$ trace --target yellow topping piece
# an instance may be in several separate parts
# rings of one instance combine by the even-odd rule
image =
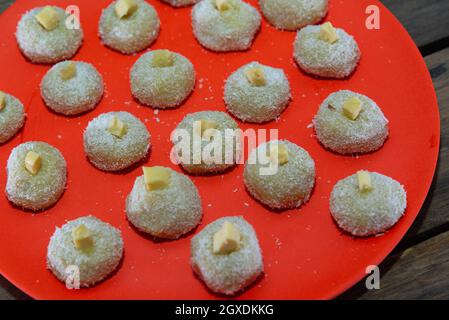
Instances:
[[[4,92],[0,91],[0,112],[6,105],[6,94]]]
[[[287,148],[282,144],[277,144],[279,145],[271,146],[270,149],[270,161],[275,164],[279,162],[279,165],[283,165],[287,163],[289,160],[289,154]]]
[[[25,169],[33,175],[36,175],[39,171],[41,167],[41,156],[37,153],[33,151],[29,151],[26,156],[25,159]]]
[[[77,72],[76,65],[74,62],[68,62],[60,71],[60,75],[61,79],[65,81],[70,79],[76,76]]]
[[[252,68],[247,68],[244,72],[246,77],[250,83],[254,86],[265,86],[266,84],[266,80],[264,72],[262,67],[250,67]]]
[[[59,20],[57,12],[54,8],[50,6],[45,6],[35,17],[41,26],[48,31],[50,31],[54,29],[58,26],[59,22]]]
[[[215,0],[215,4],[217,9],[220,11],[225,11],[230,9],[231,8],[231,4],[230,4],[229,0]]]
[[[218,128],[218,124],[214,121],[212,120],[208,120],[202,119],[198,121],[195,122],[199,122],[199,125],[195,125],[194,128],[195,134],[196,134],[202,138],[208,139],[210,138],[210,134],[208,135],[205,134],[206,130],[212,129],[216,129]],[[210,130],[209,133],[211,132]]]
[[[77,250],[85,251],[91,249],[93,246],[93,239],[91,231],[84,225],[82,224],[72,230],[72,239],[75,246]]]
[[[159,190],[165,189],[170,185],[171,177],[171,172],[167,168],[161,167],[143,167],[144,176],[144,180],[145,186],[148,191]]]
[[[236,251],[240,249],[241,235],[237,228],[231,223],[226,220],[223,225],[219,231],[214,234],[213,241],[213,254],[229,254]]]
[[[332,44],[338,41],[339,39],[339,37],[336,31],[336,30],[330,22],[325,22],[327,23],[322,24],[320,28],[320,30],[319,39],[320,39],[331,44]]]
[[[127,131],[127,127],[125,123],[121,121],[118,117],[114,115],[109,124],[108,131],[113,135],[119,138],[121,138],[125,135]]]
[[[120,0],[116,2],[115,8],[115,12],[118,18],[122,19],[126,18],[130,16],[137,11],[138,7],[138,6],[135,0]]]
[[[371,177],[368,171],[362,171],[364,170],[357,172],[358,186],[360,191],[363,192],[369,191],[372,190],[373,187],[371,181]]]
[[[175,56],[171,51],[167,50],[154,50],[153,55],[151,63],[152,67],[161,67],[159,68],[173,66],[175,58]]]
[[[358,117],[362,109],[362,103],[357,97],[353,97],[349,99],[344,102],[343,107],[343,113],[348,119],[352,120],[356,120]]]

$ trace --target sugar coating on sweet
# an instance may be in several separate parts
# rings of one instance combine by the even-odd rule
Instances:
[[[237,131],[238,127],[237,123],[225,112],[213,111],[200,111],[202,112],[191,113],[186,115],[176,128],[178,130],[186,130],[190,138],[190,143],[189,154],[183,157],[181,149],[179,154],[173,154],[184,170],[191,174],[218,174],[230,168],[234,167],[241,154],[242,148],[241,133]],[[209,158],[201,156],[199,163],[194,163],[195,157],[193,144],[194,138],[194,124],[201,121],[207,121],[214,124],[216,134],[221,137],[221,154]],[[204,150],[212,142],[205,139],[201,139],[201,150]],[[180,142],[172,135],[171,140],[174,145]],[[226,140],[226,130],[230,131]]]
[[[79,61],[64,61],[53,66],[46,74],[42,80],[40,87],[42,96],[47,106],[55,112],[65,115],[77,115],[86,112],[95,108],[102,98],[104,91],[104,87],[103,78],[94,66],[88,63]],[[76,74],[69,78],[64,79],[60,76],[72,65],[76,65]]]
[[[307,73],[320,77],[331,78],[345,78],[352,74],[357,66],[360,59],[360,50],[354,38],[342,29],[338,28],[335,29],[339,40],[334,43],[329,43],[320,39],[321,26],[308,26],[298,31],[294,44],[294,56],[295,60],[301,69]]]
[[[291,97],[290,86],[289,82],[283,70],[263,65],[257,62],[252,62],[241,67],[229,76],[225,83],[224,98],[228,111],[241,120],[247,122],[261,123],[270,121],[278,118],[288,105]],[[263,70],[265,82],[264,86],[255,86],[250,83],[246,75],[246,71],[258,68]]]
[[[244,183],[250,194],[257,200],[263,204],[273,209],[278,210],[297,208],[306,203],[309,199],[315,183],[315,163],[307,151],[293,143],[286,140],[276,140],[262,144],[256,149],[252,151],[245,165],[244,174]],[[260,170],[264,168],[267,169],[271,166],[268,161],[263,161],[262,155],[269,156],[269,151],[273,145],[277,147],[281,145],[287,149],[288,153],[288,161],[282,165],[277,166],[277,170],[269,173]]]
[[[264,16],[269,22],[271,24],[277,28],[283,30],[297,30],[307,25],[319,23],[326,15],[328,10],[328,0],[259,0],[261,10]]]
[[[397,223],[404,213],[406,206],[406,193],[403,186],[398,182],[391,178],[375,172],[369,172],[373,188],[368,192],[360,192],[357,173],[339,181],[334,187],[330,197],[330,210],[333,217],[341,229],[354,235],[363,237],[383,233]]]
[[[96,118],[90,121],[84,132],[84,149],[91,163],[99,169],[107,171],[116,171],[124,169],[132,165],[146,157],[150,147],[150,134],[145,126],[138,118],[127,112],[108,112],[100,115]],[[109,133],[108,128],[111,120],[115,116],[127,125],[126,133],[121,138]]]
[[[49,30],[43,28],[35,16],[44,8],[38,7],[27,12],[22,16],[17,26],[16,37],[19,47],[25,56],[33,63],[54,63],[68,59],[75,55],[82,43],[83,39],[83,32],[81,28],[68,29],[65,23],[59,23],[53,29]],[[68,15],[64,10],[58,7],[50,6],[55,11],[59,21],[65,21]]]
[[[169,168],[163,167],[152,167],[157,169],[170,171],[170,182],[166,187],[149,191],[146,186],[145,180],[145,176],[140,176],[136,179],[131,192],[127,197],[126,206],[126,211],[128,219],[135,227],[141,231],[159,238],[170,239],[176,239],[189,232],[193,229],[200,223],[202,216],[202,208],[200,196],[196,187],[188,177]]]
[[[146,53],[138,59],[131,69],[130,74],[131,88],[133,96],[143,104],[156,108],[174,108],[180,105],[190,94],[193,90],[196,77],[194,67],[190,61],[185,57],[175,52],[171,52],[173,63],[171,66],[161,67],[153,67],[153,60],[158,51],[154,50]]]
[[[313,124],[318,140],[328,149],[341,154],[348,154],[367,153],[377,150],[382,147],[389,134],[388,121],[376,103],[367,96],[347,90],[343,90],[331,94],[324,100],[313,120]],[[345,102],[354,97],[361,101],[361,110],[358,116],[355,120],[348,119],[343,113],[343,106]]]
[[[77,267],[79,271],[80,283],[80,287],[89,287],[103,280],[117,268],[123,256],[123,242],[121,232],[114,227],[92,216],[86,216],[68,222],[61,227],[57,227],[54,233],[50,239],[47,251],[47,266],[60,281],[65,282],[70,274],[70,267]],[[71,233],[82,225],[89,230],[91,234],[92,247],[87,252],[82,250],[77,249]]]
[[[66,161],[60,152],[52,146],[43,142],[26,142],[14,148],[9,156],[7,164],[7,174],[6,193],[9,200],[18,206],[29,210],[36,211],[45,209],[57,202],[63,193],[66,185],[67,173]],[[38,172],[33,175],[25,168],[25,159],[30,150],[40,155],[41,159],[41,166]]]
[[[205,0],[197,3],[192,10],[192,23],[193,31],[195,36],[202,46],[214,51],[240,51],[247,50],[251,45],[256,34],[260,27],[261,21],[261,16],[255,8],[248,4],[240,0],[227,0],[230,9],[219,11],[214,0]]]
[[[174,7],[184,7],[192,5],[198,2],[200,0],[162,0],[162,2],[166,3]]]
[[[123,18],[118,17],[115,11],[115,7],[116,2],[112,3],[102,12],[99,23],[99,36],[105,46],[125,54],[134,54],[147,48],[155,41],[159,34],[160,26],[160,21],[157,13],[153,6],[144,0],[133,0],[137,8],[132,13],[127,15]]]
[[[8,94],[2,92],[4,96],[3,108],[0,108],[0,144],[4,143],[10,139],[23,127],[25,120],[25,112],[23,104],[16,98]]]
[[[252,226],[242,217],[223,217],[209,224],[200,232],[191,239],[191,264],[194,271],[205,283],[214,292],[227,295],[233,295],[243,290],[254,282],[263,272],[264,268],[262,254],[257,236]],[[239,232],[241,236],[240,249],[228,254],[213,254],[213,240],[214,236],[222,227],[225,222],[232,223]]]

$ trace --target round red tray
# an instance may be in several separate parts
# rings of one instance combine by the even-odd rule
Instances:
[[[105,48],[97,37],[98,20],[102,10],[111,0],[80,0],[76,1],[18,0],[0,16],[0,89],[19,98],[26,106],[27,120],[23,130],[13,139],[0,147],[0,163],[4,168],[11,150],[20,143],[32,140],[46,141],[60,149],[68,162],[68,183],[66,192],[58,203],[49,210],[33,215],[12,206],[4,196],[0,197],[0,273],[35,299],[113,299],[122,298],[145,299],[206,299],[221,298],[212,293],[194,275],[189,264],[189,245],[192,234],[177,241],[155,242],[135,232],[125,218],[125,199],[132,187],[134,179],[142,173],[140,168],[117,174],[98,171],[86,160],[82,145],[82,133],[89,120],[102,113],[115,110],[126,110],[143,119],[152,135],[152,152],[147,164],[168,166],[180,171],[169,159],[171,145],[169,138],[170,132],[187,113],[203,110],[225,110],[222,98],[224,80],[238,67],[253,60],[284,69],[291,83],[293,100],[279,121],[260,126],[240,123],[241,128],[278,128],[280,138],[290,140],[305,148],[316,161],[317,173],[316,186],[310,201],[300,209],[281,213],[270,212],[250,197],[245,190],[242,179],[243,165],[224,175],[191,178],[199,188],[204,208],[204,218],[195,233],[219,217],[230,215],[242,215],[253,225],[258,235],[263,252],[265,268],[265,276],[237,298],[246,299],[273,299],[332,298],[350,287],[363,277],[367,266],[379,264],[399,242],[418,214],[431,184],[438,156],[440,131],[438,107],[433,86],[424,62],[412,40],[394,16],[378,1],[331,0],[327,20],[355,36],[362,53],[360,65],[351,78],[346,80],[321,80],[310,77],[299,71],[292,58],[294,32],[277,31],[265,21],[250,51],[239,53],[213,53],[202,48],[193,37],[190,21],[190,8],[175,9],[156,0],[149,1],[158,11],[162,25],[160,36],[150,49],[167,48],[185,55],[196,66],[197,82],[193,95],[178,109],[156,113],[150,108],[139,105],[132,97],[129,84],[129,69],[140,55],[125,56]],[[14,35],[17,22],[22,14],[35,6],[53,4],[63,7],[75,3],[79,6],[85,37],[84,44],[74,59],[92,63],[104,76],[106,91],[104,98],[95,110],[79,117],[68,118],[54,114],[46,108],[40,96],[39,85],[49,66],[31,64],[20,54]],[[67,221],[89,213],[121,229],[125,244],[125,255],[119,270],[101,284],[89,289],[69,290],[46,269],[46,247],[54,229]],[[329,212],[329,195],[335,182],[361,169],[367,169],[388,175],[404,184],[408,194],[408,207],[401,221],[383,236],[357,239],[342,233],[334,223]],[[390,121],[390,136],[383,148],[375,153],[357,157],[339,156],[323,149],[318,142],[310,125],[319,105],[331,92],[347,88],[368,95],[378,103]],[[365,8],[373,3],[380,8],[380,30],[367,30]],[[0,172],[0,187],[4,189],[7,175],[3,168]]]

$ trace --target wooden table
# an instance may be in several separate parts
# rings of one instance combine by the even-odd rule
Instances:
[[[385,5],[396,15],[409,32],[417,44],[426,61],[431,74],[438,97],[441,119],[441,147],[438,167],[431,190],[417,219],[409,231],[390,256],[380,265],[381,275],[381,289],[368,291],[364,288],[364,280],[340,296],[339,299],[449,299],[449,293],[449,138],[449,0],[381,0]],[[29,299],[29,297],[0,276],[0,299]],[[6,9],[14,0],[0,0],[0,12]]]

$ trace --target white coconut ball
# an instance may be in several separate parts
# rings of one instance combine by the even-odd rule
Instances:
[[[75,284],[78,277],[80,287],[90,287],[103,280],[117,268],[123,256],[123,243],[121,232],[114,227],[92,216],[86,216],[68,222],[61,227],[56,229],[50,240],[47,251],[47,266],[60,281],[65,282],[71,279],[71,284]],[[91,234],[92,246],[87,250],[80,250],[75,246],[71,232],[82,225],[87,228]]]
[[[326,15],[328,10],[328,0],[259,0],[260,7],[263,14],[270,24],[271,24],[278,29],[285,30],[297,30],[307,25],[319,23]]]
[[[82,28],[68,28],[65,22],[69,15],[61,8],[54,6],[49,6],[54,10],[59,21],[54,29],[50,30],[45,29],[38,21],[36,17],[45,7],[35,8],[25,13],[21,18],[17,26],[16,37],[19,47],[22,52],[31,62],[36,63],[52,64],[64,60],[69,59],[74,56],[82,44],[83,38],[83,32]]]
[[[347,90],[343,90],[331,94],[324,100],[313,120],[315,130],[318,140],[328,149],[341,154],[352,154],[374,152],[383,146],[389,134],[388,121],[377,104],[367,96]],[[353,120],[348,118],[343,112],[343,106],[350,98],[357,98],[361,103],[361,110],[357,118]]]
[[[384,232],[396,224],[404,213],[407,205],[406,194],[404,188],[400,183],[389,177],[375,172],[368,172],[371,178],[372,189],[367,191],[361,191],[359,187],[357,173],[337,182],[332,191],[330,198],[330,210],[333,217],[340,228],[353,235],[362,237],[374,235]]]
[[[277,119],[290,102],[291,95],[289,82],[283,70],[263,65],[257,62],[252,62],[236,70],[226,81],[224,93],[224,98],[228,111],[237,118],[245,122],[262,123]],[[262,71],[266,82],[262,85],[255,85],[251,83],[246,75],[246,72],[255,68]]]
[[[192,10],[192,25],[194,34],[201,45],[208,49],[219,52],[234,51],[243,51],[249,49],[258,30],[259,30],[261,22],[261,16],[255,8],[248,4],[240,0],[228,0],[229,6],[227,10],[220,11],[217,7],[215,0],[202,0],[195,5]]]
[[[325,78],[335,78],[339,79],[348,77],[353,73],[357,66],[361,55],[359,47],[354,38],[342,29],[336,27],[336,33],[339,38],[338,42],[330,43],[319,38],[321,26],[306,26],[298,32],[294,44],[294,58],[301,69],[305,72],[312,75]]]

